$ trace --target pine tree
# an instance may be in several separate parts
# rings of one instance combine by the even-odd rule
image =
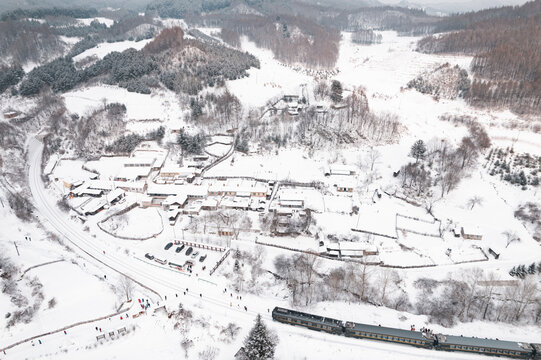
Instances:
[[[520,278],[523,279],[525,278],[527,271],[526,273],[526,269],[525,265],[520,265],[517,269],[517,273]]]
[[[248,360],[272,359],[274,356],[276,345],[276,340],[272,333],[267,329],[266,325],[262,322],[260,313],[255,319],[255,323],[244,343],[244,351]]]
[[[536,266],[535,262],[531,264],[528,268],[528,274],[531,274],[532,275],[536,273]]]
[[[509,275],[513,277],[517,275],[517,272],[516,267],[514,267],[509,271]]]
[[[537,273],[541,275],[541,262],[539,262],[539,264],[537,266]]]
[[[330,96],[331,100],[335,103],[338,103],[342,101],[342,93],[343,91],[342,86],[340,82],[336,80],[333,80],[332,83],[331,88],[331,92]]]
[[[424,158],[427,150],[425,145],[423,141],[422,140],[418,140],[412,145],[410,154],[416,159],[416,162],[420,161],[418,160]]]

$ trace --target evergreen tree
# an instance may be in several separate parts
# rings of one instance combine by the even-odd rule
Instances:
[[[517,275],[522,279],[524,279],[527,273],[525,265],[520,265],[517,269]]]
[[[425,157],[427,149],[423,141],[422,140],[418,140],[412,145],[410,155],[414,157],[416,161],[417,162]]]
[[[514,267],[509,271],[509,275],[513,277],[517,275],[517,272],[516,267]]]
[[[244,343],[244,349],[246,357],[250,360],[273,359],[276,346],[276,339],[267,328],[265,324],[262,322],[260,313],[256,318],[254,327],[251,329],[249,334]]]
[[[528,268],[528,274],[532,275],[536,273],[536,266],[535,262],[531,264]]]
[[[537,266],[537,273],[541,275],[541,262],[539,262],[539,264]]]
[[[330,97],[333,102],[334,103],[338,103],[342,101],[342,93],[343,91],[342,86],[340,82],[336,80],[333,80],[332,83],[331,88],[331,92]]]

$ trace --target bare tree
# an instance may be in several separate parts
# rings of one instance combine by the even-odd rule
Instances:
[[[126,297],[126,301],[130,301],[134,290],[134,284],[132,280],[125,276],[121,276],[117,285],[117,289],[121,295]]]
[[[513,231],[507,230],[502,233],[506,239],[506,249],[512,242],[519,241],[520,241],[520,239],[516,233]]]
[[[370,165],[370,170],[373,171],[374,166],[377,161],[380,160],[381,156],[381,154],[378,150],[371,147],[369,151],[367,156],[368,162]]]
[[[473,164],[476,157],[478,153],[478,149],[471,137],[463,137],[460,145],[457,151],[457,156],[461,159],[461,168],[469,167]]]
[[[324,79],[322,79],[317,82],[315,87],[314,89],[314,93],[317,99],[321,100],[327,97],[328,97],[330,89],[328,82]]]
[[[477,196],[474,196],[469,199],[468,200],[467,205],[470,209],[471,210],[473,209],[475,205],[481,205],[483,202],[483,198],[480,197],[476,195]]]
[[[198,353],[199,357],[202,360],[214,360],[216,357],[218,353],[218,349],[214,347],[208,346],[202,351]]]

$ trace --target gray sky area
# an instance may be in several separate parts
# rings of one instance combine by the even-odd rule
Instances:
[[[430,5],[446,3],[445,4],[453,3],[457,4],[464,3],[475,3],[475,0],[417,0],[413,0],[408,2],[424,5]],[[521,5],[527,2],[529,0],[493,0],[489,1],[495,5],[493,6],[514,5]],[[378,0],[381,2],[387,4],[398,4],[403,0]]]

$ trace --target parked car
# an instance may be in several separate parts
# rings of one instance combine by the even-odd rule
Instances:
[[[175,251],[176,253],[180,253],[185,247],[185,246],[183,243],[182,245],[177,247]]]
[[[156,258],[153,260],[158,263],[163,265],[167,264],[167,260],[166,259],[162,259]]]
[[[205,255],[207,254],[203,255],[199,258],[199,262],[202,262],[206,259],[207,255]]]
[[[192,255],[191,258],[194,259],[199,255],[199,251],[195,251]]]
[[[167,244],[164,248],[164,250],[169,250],[173,245],[173,243],[171,242]]]
[[[154,259],[154,256],[148,253],[146,253],[145,256],[147,259],[152,260]]]
[[[189,247],[186,252],[186,256],[188,256],[193,252],[193,248],[191,247]]]

